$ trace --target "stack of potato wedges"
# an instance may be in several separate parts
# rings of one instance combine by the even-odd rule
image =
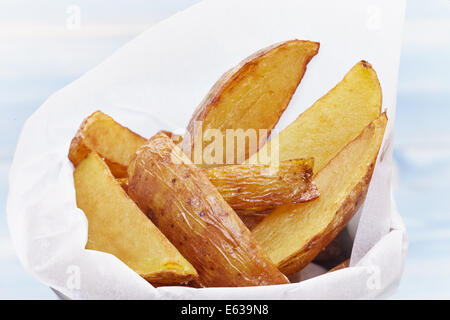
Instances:
[[[250,56],[220,78],[194,112],[183,136],[161,131],[149,138],[140,136],[99,110],[87,117],[72,140],[68,157],[73,164],[77,206],[82,209],[88,220],[88,241],[85,248],[113,254],[154,286],[185,285],[196,287],[230,287],[287,284],[289,276],[299,271],[315,259],[322,256],[356,212],[365,198],[387,123],[386,113],[381,113],[382,95],[376,72],[367,61],[357,62],[339,83],[278,134],[270,135],[290,101],[305,73],[308,63],[319,52],[319,42],[291,40],[268,47]]]

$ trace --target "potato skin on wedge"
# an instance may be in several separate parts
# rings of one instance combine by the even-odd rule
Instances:
[[[96,111],[84,120],[71,143],[68,157],[75,167],[92,151],[97,152],[107,163],[115,177],[122,178],[127,176],[127,167],[139,146],[145,143],[146,139],[142,137],[116,122],[114,119],[100,111]]]
[[[202,287],[249,286],[281,284],[289,283],[286,277],[275,267],[240,219],[209,181],[205,173],[191,162],[187,157],[166,135],[158,133],[137,151],[136,157],[129,166],[128,193],[184,256],[196,269],[199,275],[198,280],[194,281],[194,285]]]
[[[129,197],[111,173],[107,165],[96,152],[91,152],[77,167],[74,172],[74,180],[77,205],[85,214],[88,220],[88,238],[86,249],[96,250],[113,254],[149,282],[168,285],[181,284],[196,278],[198,274],[193,267],[147,217]]]
[[[368,62],[361,61],[354,65],[351,69],[337,85],[305,111],[294,121],[279,133],[277,141],[279,148],[279,161],[300,158],[314,158],[314,175],[318,172],[346,145],[360,134],[363,129],[381,114],[382,92],[376,72]],[[246,162],[251,163],[264,163],[265,155],[270,155],[271,143],[270,141]]]
[[[234,165],[205,169],[208,178],[217,189],[231,207],[236,210],[242,210],[263,211],[274,207],[291,203],[300,203],[314,199],[319,196],[319,191],[312,180],[314,159],[294,159],[280,162],[277,166],[263,165]]]
[[[243,150],[236,150],[236,146],[227,153],[225,140],[223,144],[223,158],[221,164],[211,164],[195,161],[196,165],[213,166],[228,164],[240,164],[263,145],[289,103],[306,70],[307,63],[318,53],[319,43],[310,41],[290,40],[270,46],[257,52],[245,59],[234,68],[225,73],[214,85],[194,113],[187,127],[187,135],[185,135],[183,150],[190,150],[193,160],[195,152],[194,147],[198,133],[204,137],[197,147],[204,151],[209,139],[205,134],[208,129],[216,129],[222,132],[224,138],[226,134],[226,129],[241,129],[245,132],[249,129],[256,130],[257,139],[255,148],[251,148],[248,143]],[[198,121],[202,122],[202,132],[195,129]],[[267,129],[267,135],[261,134],[259,129]]]
[[[284,274],[290,275],[300,270],[315,258],[324,247],[328,245],[345,226],[358,209],[365,198],[382,141],[387,120],[386,114],[382,114],[379,118],[370,123],[357,138],[344,147],[315,177],[315,181],[321,193],[318,199],[305,203],[282,206],[277,208],[251,231],[272,260]]]

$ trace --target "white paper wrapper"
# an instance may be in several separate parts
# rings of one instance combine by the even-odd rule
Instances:
[[[71,298],[80,299],[340,299],[386,297],[394,291],[400,279],[407,249],[406,234],[401,220],[392,205],[390,182],[392,133],[405,1],[349,1],[287,1],[236,0],[220,1],[205,1],[158,24],[134,39],[101,64],[48,99],[26,122],[19,141],[10,174],[10,190],[7,209],[9,226],[16,251],[25,268],[43,283]],[[92,112],[100,109],[143,136],[149,137],[162,128],[178,132],[185,127],[193,111],[220,75],[250,54],[268,45],[293,38],[313,40],[321,43],[319,54],[309,63],[307,72],[277,128],[282,129],[315,101],[337,84],[351,67],[361,59],[369,61],[377,71],[383,91],[383,106],[387,109],[389,122],[384,142],[365,203],[348,227],[355,237],[350,268],[327,274],[312,264],[293,277],[298,283],[265,287],[196,289],[184,287],[166,287],[154,288],[115,257],[105,253],[84,249],[87,239],[87,221],[82,211],[76,207],[72,173],[73,168],[67,157],[70,142],[82,120]]]

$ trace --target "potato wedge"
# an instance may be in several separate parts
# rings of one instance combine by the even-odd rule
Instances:
[[[157,133],[162,133],[166,135],[173,141],[175,145],[180,145],[178,144],[182,143],[183,137],[182,135],[179,135],[167,130],[161,130]]]
[[[230,206],[235,209],[239,216],[246,215],[254,215],[267,213],[267,210],[277,206],[292,203],[300,203],[314,199],[319,196],[319,192],[312,179],[312,175],[313,159],[297,159],[283,161],[276,168],[269,165],[235,165],[203,169],[211,182]],[[128,182],[127,178],[119,178],[118,181],[126,191],[128,187]]]
[[[100,111],[96,111],[84,120],[71,143],[68,157],[75,167],[92,151],[96,152],[105,159],[112,172],[115,177],[120,178],[127,176],[127,168],[137,149],[146,142],[146,139],[133,132],[127,128],[122,126],[109,116]]]
[[[363,129],[380,115],[382,99],[381,88],[376,73],[370,64],[364,60],[354,66],[345,76],[343,80],[298,117],[295,121],[280,132],[278,136],[279,157],[279,161],[300,158],[314,158],[314,174],[318,172],[346,145],[360,134]],[[264,159],[270,154],[271,143],[270,141],[246,162],[253,163],[265,163]]]
[[[267,213],[263,212],[265,213],[258,212],[255,214],[249,214],[249,212],[243,212],[243,213],[238,211],[236,212],[249,230],[253,230],[256,226],[259,223],[273,210],[271,210]]]
[[[155,224],[193,265],[199,274],[199,279],[193,282],[199,287],[247,286],[281,284],[288,283],[287,279],[273,264],[255,240],[250,232],[232,209],[223,199],[202,170],[190,162],[186,155],[165,134],[159,133],[152,137],[138,151],[128,170],[129,174],[128,193]]]
[[[148,281],[160,284],[180,284],[197,278],[197,272],[193,267],[145,215],[127,195],[113,176],[105,162],[95,152],[91,152],[88,157],[81,161],[74,172],[74,180],[76,192],[76,199],[78,207],[83,210],[88,220],[88,241],[85,248],[106,252],[114,255],[122,261]]]
[[[330,269],[347,259],[351,256],[351,252],[353,243],[353,240],[350,236],[347,229],[345,227],[326,247],[322,249],[320,253],[314,258],[313,262],[327,269]]]
[[[321,193],[318,199],[305,203],[282,206],[277,208],[253,229],[253,234],[272,260],[284,274],[290,275],[302,269],[340,232],[358,209],[365,198],[379,149],[382,142],[387,119],[386,115],[382,114],[379,118],[370,123],[357,138],[344,147],[315,177],[315,181]]]
[[[183,150],[189,150],[196,165],[209,166],[215,166],[223,164],[240,164],[264,144],[268,136],[285,110],[304,74],[308,63],[318,53],[319,43],[309,41],[291,40],[274,45],[257,52],[244,60],[238,65],[223,75],[213,87],[195,111],[187,127],[188,140],[185,135]],[[226,142],[223,143],[223,152],[217,164],[212,164],[205,161],[206,148],[212,139],[207,134],[207,129],[219,129],[225,141],[226,129],[242,129],[244,133],[249,129],[254,130],[256,140],[253,148],[249,142],[237,152],[237,144],[227,152]],[[194,155],[198,152],[194,148],[196,143],[200,145],[196,148],[204,154],[198,161]],[[196,130],[197,121],[202,121],[202,129]],[[202,142],[197,143],[197,132],[203,137]],[[267,129],[267,135],[261,134],[260,129]]]
[[[271,167],[270,165],[235,165],[210,168],[205,170],[209,180],[218,190],[222,196],[233,209],[238,210],[248,210],[261,211],[278,206],[291,203],[298,203],[308,201],[319,197],[319,192],[312,179],[313,159],[296,159],[280,162],[278,166]]]

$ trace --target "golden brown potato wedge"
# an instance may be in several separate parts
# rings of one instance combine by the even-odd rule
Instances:
[[[319,197],[319,191],[312,180],[314,159],[294,159],[280,162],[277,166],[263,165],[234,165],[211,168],[205,170],[208,178],[231,207],[236,210],[248,210],[261,211],[278,206],[291,203],[298,203],[308,201]]]
[[[315,182],[321,193],[320,197],[315,200],[305,203],[282,206],[277,208],[253,229],[253,234],[268,255],[284,274],[290,275],[298,271],[308,264],[344,228],[364,200],[369,184],[379,149],[382,142],[387,119],[386,115],[382,114],[379,118],[370,123],[357,138],[344,147],[315,177]]]
[[[283,161],[277,166],[272,167],[269,165],[235,165],[204,169],[210,181],[217,189],[225,200],[236,212],[239,216],[248,215],[265,214],[267,210],[277,206],[292,203],[300,203],[314,199],[319,196],[319,192],[312,179],[313,159],[297,159]],[[121,178],[117,180],[126,191],[128,187],[127,178]]]
[[[166,135],[159,133],[151,138],[138,151],[128,170],[129,174],[128,193],[157,226],[192,264],[199,274],[199,279],[194,282],[196,286],[207,287],[268,285],[288,283],[287,279],[273,264],[255,240],[250,232],[229,205],[225,202],[216,189],[209,181],[205,173],[190,161],[184,153]]]
[[[292,123],[279,133],[277,141],[279,150],[279,161],[300,158],[314,158],[314,173],[318,172],[346,145],[361,133],[364,128],[379,116],[381,111],[382,95],[380,85],[375,71],[368,62],[362,61],[354,66],[345,76],[343,80],[302,114]],[[270,154],[271,142],[269,141],[259,152],[249,159],[248,163],[264,163]]]
[[[195,279],[198,273],[192,266],[146,216],[128,196],[113,176],[106,164],[95,152],[91,152],[77,167],[74,172],[74,180],[76,192],[76,199],[78,207],[83,210],[88,220],[88,241],[85,248],[106,252],[114,255],[143,277],[148,281],[160,284],[178,284]]]
[[[146,139],[133,132],[127,128],[122,126],[109,116],[100,111],[96,111],[87,118],[83,122],[71,143],[68,157],[75,167],[92,151],[96,152],[106,161],[114,176],[118,178],[127,177],[127,168],[136,151],[141,145],[145,143]]]
[[[197,108],[188,125],[184,143],[183,150],[190,151],[195,163],[203,166],[227,164],[240,164],[263,145],[272,130],[285,110],[304,74],[308,63],[317,53],[319,48],[319,43],[309,41],[291,40],[274,45],[257,52],[244,60],[240,64],[223,75],[211,89],[206,97]],[[249,128],[254,131],[256,139],[254,146],[249,142],[237,152],[238,143],[232,148],[230,147],[227,154],[226,142],[223,143],[223,157],[219,157],[218,163],[208,163],[205,159],[205,155],[210,153],[207,148],[213,138],[208,136],[208,129],[218,129],[226,137],[226,129],[242,129],[245,134]],[[196,125],[198,121],[202,121],[202,129],[196,131]],[[196,159],[197,150],[203,151],[203,157]],[[267,129],[267,135],[263,134],[259,129]],[[202,141],[197,142],[198,133]]]
[[[181,135],[179,135],[167,130],[161,130],[157,133],[162,133],[166,135],[173,141],[175,145],[179,145],[182,141],[183,140],[183,136]]]

